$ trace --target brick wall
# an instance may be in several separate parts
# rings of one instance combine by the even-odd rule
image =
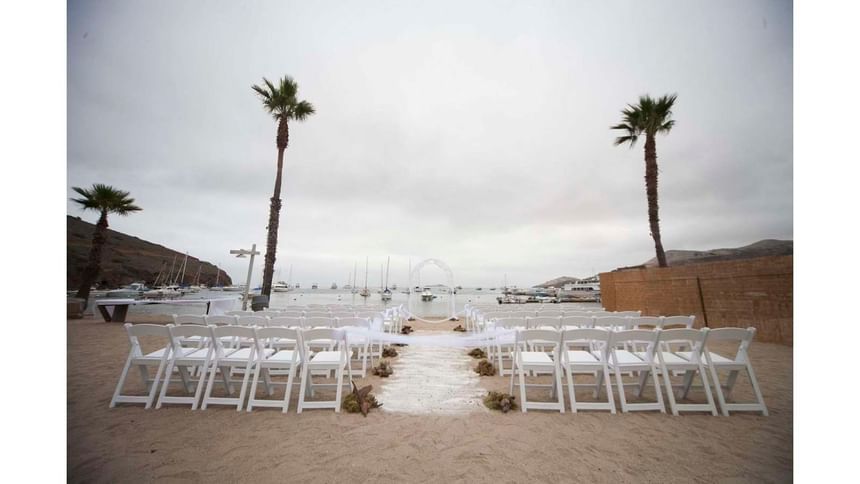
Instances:
[[[696,315],[696,326],[714,328],[730,326],[745,327],[752,326],[757,329],[757,340],[793,345],[793,256],[778,256],[684,265],[664,268],[634,269],[600,274],[602,305],[608,310],[638,310],[648,316]]]

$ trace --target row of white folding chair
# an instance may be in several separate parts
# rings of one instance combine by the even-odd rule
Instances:
[[[723,415],[728,416],[730,411],[755,411],[767,416],[768,412],[747,352],[755,334],[755,329],[728,328],[695,330],[683,328],[664,330],[631,330],[616,332],[600,329],[583,328],[558,332],[542,329],[521,330],[517,332],[510,391],[513,392],[514,374],[518,373],[520,377],[521,406],[524,412],[529,408],[563,410],[564,404],[561,395],[561,374],[566,373],[571,410],[607,409],[615,414],[615,405],[609,380],[609,371],[613,370],[623,412],[645,410],[658,410],[665,413],[661,387],[657,376],[662,376],[672,412],[675,416],[682,411],[705,411],[716,415],[717,411],[711,390],[712,383]],[[551,373],[555,378],[552,395],[556,397],[556,402],[533,405],[527,399],[525,379],[528,371]],[[596,399],[605,385],[607,401],[576,403],[573,374],[594,374],[597,380],[593,386]],[[755,396],[754,403],[727,403],[738,377],[738,373],[746,371]],[[638,386],[637,396],[641,397],[650,375],[655,389],[656,402],[628,403],[624,388],[631,385]],[[676,387],[680,398],[686,398],[696,375],[700,378],[707,402],[682,404],[677,402],[675,395]],[[728,358],[709,350],[708,343],[733,342],[737,345],[734,357]],[[690,351],[665,351],[661,345],[691,344]],[[639,374],[639,382],[624,383],[621,374],[634,371]],[[630,351],[619,349],[618,345],[643,346],[645,351]],[[682,384],[673,384],[670,377],[672,373],[685,375]],[[535,351],[533,346],[545,346],[553,344],[553,352]],[[728,371],[727,383],[722,384],[719,371]]]
[[[255,406],[276,406],[287,412],[296,369],[302,367],[301,385],[298,413],[305,408],[334,408],[336,412],[340,411],[344,369],[352,377],[347,350],[345,332],[330,328],[301,330],[281,327],[264,328],[235,326],[163,325],[126,325],[131,349],[110,404],[112,408],[118,403],[144,403],[146,408],[152,407],[160,380],[163,380],[156,408],[166,403],[189,404],[195,410],[200,403],[202,410],[211,404],[236,405],[238,411],[243,409],[250,376],[253,371],[254,376],[247,405],[248,412]],[[306,393],[321,385],[313,383],[311,374],[315,372],[336,372],[336,399],[328,402],[305,401]],[[272,395],[274,383],[268,374],[274,369],[289,371],[284,398],[281,402],[256,398],[259,377],[262,370],[268,397]],[[131,367],[138,367],[148,394],[144,396],[130,396],[121,394]],[[160,336],[167,342],[163,348],[144,354],[139,340],[140,336]],[[293,339],[299,343],[294,350],[275,350],[266,343],[272,340]],[[229,378],[234,367],[243,367],[244,373],[238,398],[233,396],[235,382]],[[242,338],[255,342],[251,347],[239,349],[226,347],[221,341],[232,338]],[[202,348],[186,348],[181,344],[182,339],[197,336],[209,342]],[[193,396],[167,396],[169,383],[181,383],[187,393],[193,392]],[[216,375],[219,374],[228,397],[213,397],[212,392]],[[334,342],[329,350],[313,352],[309,348],[317,341]],[[155,378],[149,379],[149,366],[157,366]],[[174,369],[178,371],[181,380],[171,381]],[[198,375],[195,383],[191,374]]]
[[[354,327],[366,330],[371,330],[371,319],[352,316],[348,317],[316,317],[310,318],[302,317],[280,316],[271,317],[265,316],[209,316],[187,315],[173,315],[175,325],[195,324],[200,325],[224,325],[270,327],[309,328],[335,328]],[[355,351],[356,360],[361,366],[355,370],[363,377],[367,376],[368,360],[372,367],[374,363],[374,353],[370,351],[371,342],[369,338],[355,332],[349,343],[351,348]],[[241,338],[235,338],[228,343],[230,347],[248,346],[250,342]],[[202,341],[201,337],[183,339],[183,344],[195,344],[200,348]]]

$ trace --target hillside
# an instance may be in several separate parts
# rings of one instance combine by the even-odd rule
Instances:
[[[667,262],[669,266],[703,262],[711,262],[725,260],[740,259],[769,256],[793,255],[793,240],[785,240],[765,239],[743,247],[713,249],[701,251],[689,250],[672,250],[666,251]],[[642,264],[647,267],[657,267],[657,261],[655,257]]]
[[[177,268],[182,262],[186,254],[138,238],[108,229],[107,241],[102,258],[102,270],[98,278],[99,286],[114,288],[136,281],[144,281],[151,285],[164,264],[168,272],[175,255]],[[67,289],[75,290],[80,282],[80,277],[88,260],[92,237],[95,226],[76,217],[67,216]],[[185,283],[192,283],[201,264],[200,283],[214,286],[216,279],[216,267],[189,254],[185,275]],[[233,282],[222,269],[218,278],[219,285],[229,285]]]
[[[559,288],[564,286],[564,284],[576,282],[580,280],[580,278],[567,276],[563,276],[556,278],[534,286],[532,287],[539,288],[545,288],[554,287]]]

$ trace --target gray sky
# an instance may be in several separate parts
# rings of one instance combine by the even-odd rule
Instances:
[[[370,256],[370,284],[378,283],[380,263],[392,256],[392,281],[406,283],[408,262],[434,256],[448,262],[461,285],[501,285],[505,272],[511,284],[532,285],[560,275],[580,276],[643,262],[655,255],[647,221],[642,144],[632,149],[612,146],[620,110],[642,94],[678,93],[673,133],[657,139],[663,243],[667,249],[703,249],[744,245],[765,238],[793,238],[792,94],[792,3],[783,1],[533,2],[264,2],[192,1],[68,2],[68,186],[105,182],[130,191],[145,211],[111,221],[111,228],[217,263],[238,280],[248,265],[227,252],[255,242],[264,252],[268,209],[276,168],[275,125],[249,87],[264,77],[294,76],[301,98],[313,102],[318,114],[292,127],[285,163],[278,262],[284,280],[292,263],[294,282],[344,283],[356,260],[362,280],[365,256]],[[440,271],[427,269],[421,282],[443,282]],[[95,221],[69,203],[67,213]]]

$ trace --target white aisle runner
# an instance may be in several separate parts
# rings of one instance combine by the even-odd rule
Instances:
[[[384,406],[379,410],[415,414],[460,414],[485,410],[481,400],[486,393],[480,384],[480,378],[472,369],[477,361],[467,355],[468,348],[424,346],[397,347],[399,357],[389,359],[395,372],[383,382],[377,394],[378,399]]]

